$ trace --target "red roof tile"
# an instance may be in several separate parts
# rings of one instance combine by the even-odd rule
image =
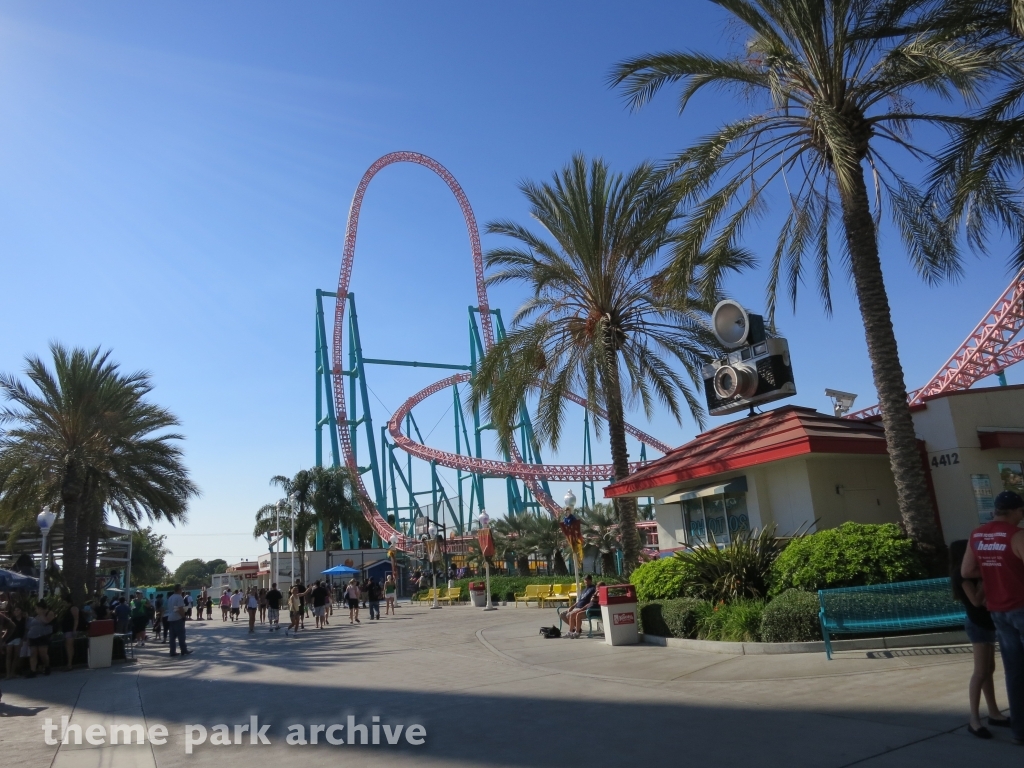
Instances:
[[[785,406],[768,412],[732,422],[699,435],[692,441],[651,462],[622,481],[607,486],[604,490],[605,497],[621,496],[810,453],[869,454],[887,454],[883,428],[880,424],[840,418],[820,413],[812,409],[795,406]]]

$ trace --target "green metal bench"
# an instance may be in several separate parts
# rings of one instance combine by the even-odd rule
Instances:
[[[863,634],[875,632],[894,632],[962,626],[966,617],[962,604],[953,597],[949,578],[933,579],[858,587],[819,590],[819,619],[828,659],[832,659],[831,634]]]

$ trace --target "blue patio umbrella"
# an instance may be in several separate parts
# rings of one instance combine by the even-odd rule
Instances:
[[[7,570],[0,569],[0,591],[20,591],[35,592],[38,588],[38,579]]]
[[[359,573],[359,570],[340,564],[322,572],[323,575],[337,575],[341,576],[346,575],[354,575]]]

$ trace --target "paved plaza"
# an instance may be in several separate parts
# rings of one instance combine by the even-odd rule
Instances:
[[[189,622],[190,657],[170,660],[159,643],[138,651],[138,663],[6,682],[0,712],[0,764],[25,768],[171,768],[178,766],[473,766],[655,765],[664,762],[707,766],[908,768],[980,764],[1018,765],[1024,754],[1001,728],[991,743],[966,734],[966,698],[972,660],[968,648],[842,653],[829,663],[822,654],[731,656],[647,645],[611,648],[598,639],[543,639],[537,629],[554,618],[553,610],[508,607],[488,614],[464,605],[437,610],[403,605],[396,616],[351,627],[339,613],[325,630],[308,629],[295,638],[261,629],[249,636],[244,623]],[[398,744],[329,745],[320,731],[317,745],[285,745],[291,724],[347,724],[351,715],[355,724],[396,724],[425,726],[424,744],[414,746],[401,737]],[[122,724],[165,725],[169,734],[165,745],[46,745],[42,730],[46,718],[59,725],[64,716],[70,725]],[[239,733],[243,746],[197,745],[186,755],[186,725],[249,724],[255,715],[271,745],[250,746],[248,733]],[[1005,707],[1000,670],[999,697]],[[345,741],[345,728],[333,734]]]

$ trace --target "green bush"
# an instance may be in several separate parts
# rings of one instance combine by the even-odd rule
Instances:
[[[763,642],[804,642],[822,639],[818,615],[819,609],[819,602],[816,594],[796,589],[789,589],[776,597],[766,606],[761,619],[760,633]]]
[[[824,530],[792,541],[777,558],[772,569],[772,594],[779,594],[791,588],[813,591],[829,588],[880,584],[926,578],[926,569],[911,540],[904,535],[896,524],[869,525],[847,522],[837,528]]]
[[[654,636],[667,637],[671,636],[663,618],[664,601],[655,600],[645,603],[640,603],[638,611],[638,632]]]
[[[638,601],[642,602],[673,599],[684,594],[684,589],[693,579],[693,568],[686,562],[674,556],[650,561],[639,566],[630,576],[630,581],[636,588]]]
[[[698,619],[708,605],[705,601],[693,598],[684,597],[665,601],[662,611],[663,620],[671,636],[675,637],[692,638],[696,636]]]
[[[701,615],[712,608],[709,603],[692,598],[681,597],[672,599],[651,601],[640,605],[640,631],[654,636],[692,638],[696,637],[698,620]]]
[[[741,598],[728,603],[711,604],[706,602],[701,602],[696,621],[697,637],[701,639],[738,642],[759,642],[762,618],[766,605],[762,600]]]
[[[745,598],[762,599],[768,595],[773,565],[787,543],[775,536],[773,527],[735,537],[727,546],[720,549],[714,545],[699,546],[689,551],[677,553],[674,558],[688,568],[687,575],[690,580],[685,589],[688,595],[714,602],[729,601]]]

